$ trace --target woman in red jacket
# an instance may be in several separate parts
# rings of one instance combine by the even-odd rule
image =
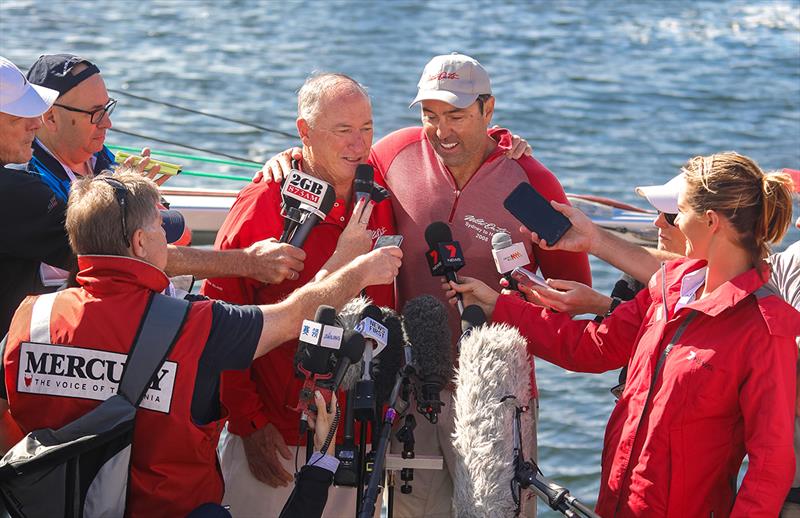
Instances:
[[[770,244],[781,240],[791,221],[790,179],[782,174],[764,174],[752,160],[732,152],[692,158],[683,168],[685,182],[676,223],[687,237],[686,258],[665,263],[635,299],[621,305],[601,323],[579,320],[534,305],[512,295],[501,295],[477,280],[463,279],[463,284],[445,286],[450,297],[461,292],[465,304],[478,303],[496,321],[518,326],[528,340],[530,353],[573,371],[602,372],[628,365],[628,383],[610,418],[605,434],[597,512],[604,517],[700,516],[777,517],[791,482],[794,469],[792,441],[797,349],[793,338],[800,333],[800,313],[762,286],[769,276],[764,261]],[[737,494],[735,483],[744,455],[749,454],[749,469]]]

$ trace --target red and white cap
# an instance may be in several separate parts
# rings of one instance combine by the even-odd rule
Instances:
[[[17,67],[10,61],[0,55],[0,112],[15,116],[28,118],[40,116],[52,106],[59,94],[56,90],[31,84]]]
[[[675,214],[679,213],[678,206],[678,197],[684,186],[684,179],[682,173],[674,177],[666,183],[661,185],[640,186],[635,189],[637,194],[646,198],[651,205],[657,210],[664,213]]]
[[[439,55],[430,60],[424,69],[418,85],[418,94],[408,107],[425,100],[436,100],[443,101],[458,108],[466,108],[476,101],[479,95],[492,93],[489,75],[480,63],[472,57],[457,53],[446,55]]]

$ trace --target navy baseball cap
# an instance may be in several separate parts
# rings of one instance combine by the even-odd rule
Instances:
[[[27,78],[30,83],[52,89],[59,92],[60,97],[86,79],[101,72],[98,67],[84,58],[70,54],[53,54],[51,55],[43,55],[32,65],[27,74]],[[72,71],[78,64],[84,64],[88,67],[78,73],[73,75]]]
[[[183,234],[185,229],[185,221],[182,214],[176,210],[162,210],[160,212],[162,219],[162,227],[165,231],[167,243],[173,243],[179,240]]]

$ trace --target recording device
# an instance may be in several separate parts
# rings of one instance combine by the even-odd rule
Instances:
[[[182,171],[182,165],[167,162],[154,159],[155,158],[150,157],[150,162],[143,172],[150,172],[156,165],[160,165],[161,167],[159,174],[174,176],[180,174]],[[124,161],[130,157],[132,157],[133,165],[136,166],[145,158],[140,156],[120,151],[115,154],[114,160],[116,163],[121,165]]]
[[[503,325],[493,324],[475,329],[462,341],[454,397],[454,413],[455,419],[454,442],[456,464],[453,474],[455,516],[471,518],[490,516],[515,516],[516,505],[511,490],[511,482],[514,477],[514,441],[513,426],[516,404],[503,399],[509,395],[515,395],[518,401],[528,401],[531,395],[530,379],[531,363],[527,353],[525,340],[516,329]],[[533,438],[533,423],[529,414],[522,420],[522,442],[531,445]],[[491,447],[487,448],[486,437],[492,437]]]
[[[504,201],[504,207],[517,219],[524,224],[527,228],[536,232],[540,239],[544,239],[549,246],[553,246],[566,232],[572,226],[568,218],[552,207],[550,203],[527,182],[522,182],[514,189]]]
[[[336,193],[332,186],[326,182],[296,170],[292,170],[284,183],[281,191],[283,202],[285,223],[281,241],[297,247],[301,247],[315,225],[324,219],[335,203]]]
[[[341,346],[334,354],[337,359],[335,372],[333,376],[330,391],[334,393],[340,389],[349,390],[352,386],[352,378],[346,386],[342,384],[346,374],[351,365],[354,365],[360,362],[365,349],[365,340],[363,336],[357,332],[348,331],[344,333]]]
[[[417,411],[432,423],[436,423],[443,403],[440,399],[440,391],[453,378],[453,363],[450,349],[451,339],[446,308],[438,299],[429,295],[423,295],[407,302],[403,309],[403,328],[406,342],[410,345],[416,369],[416,375],[414,381],[414,392],[417,405]]]
[[[517,290],[517,281],[511,277],[510,273],[514,268],[528,265],[530,262],[527,252],[523,243],[513,243],[511,235],[505,232],[496,232],[492,238],[492,254],[497,270],[508,282],[511,289]]]
[[[296,357],[298,371],[303,378],[304,382],[299,394],[297,406],[293,409],[301,413],[301,432],[305,432],[307,428],[307,413],[309,406],[313,400],[314,391],[319,387],[320,382],[331,379],[333,375],[331,361],[334,350],[338,350],[341,346],[343,334],[342,328],[336,326],[336,313],[334,307],[323,305],[318,308],[313,321],[303,320]]]
[[[403,235],[383,235],[377,239],[373,248],[374,249],[387,246],[395,246],[399,247],[402,243],[403,239]]]
[[[372,368],[372,377],[375,383],[375,402],[379,408],[390,401],[391,394],[397,374],[405,364],[405,356],[404,352],[405,346],[402,319],[393,309],[381,308],[382,316],[381,321],[387,329],[388,342],[386,348],[381,352],[380,356],[373,359]]]
[[[432,275],[436,277],[445,276],[448,281],[458,282],[457,272],[465,263],[463,253],[460,245],[457,241],[453,241],[451,229],[446,223],[438,221],[430,224],[426,229],[425,236],[429,249],[426,253],[426,257]],[[457,304],[459,313],[463,313],[463,304],[461,295],[457,293]]]
[[[536,285],[547,288],[549,288],[549,286],[544,278],[522,267],[516,267],[511,273],[511,277],[519,283],[527,286]]]

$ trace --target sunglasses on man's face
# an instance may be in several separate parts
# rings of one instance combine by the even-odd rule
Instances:
[[[668,213],[659,211],[659,214],[663,214],[665,220],[669,225],[674,226],[675,226],[675,221],[677,217],[678,213]]]

